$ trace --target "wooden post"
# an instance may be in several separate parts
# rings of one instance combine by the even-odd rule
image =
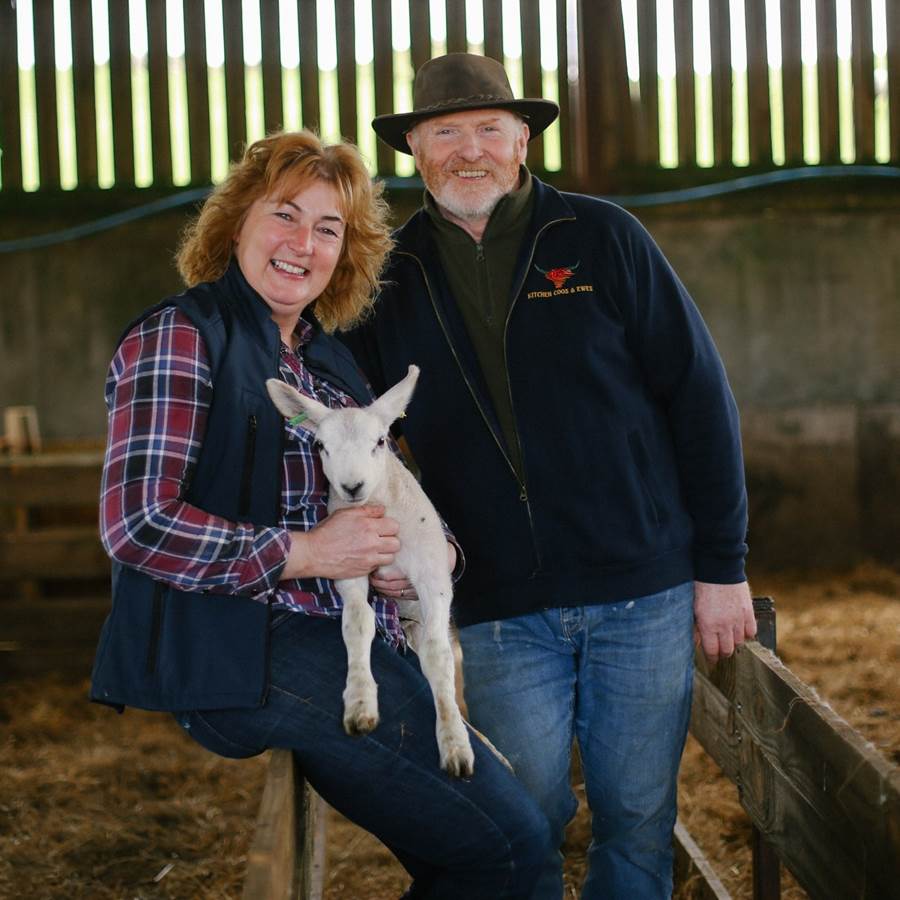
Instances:
[[[860,163],[875,163],[875,130],[874,109],[875,93],[872,6],[871,0],[853,0],[851,7],[852,13],[852,61],[853,111],[855,142],[855,162]],[[895,103],[900,102],[900,98],[895,95],[891,98]]]
[[[712,3],[710,7],[710,35],[711,49],[714,159],[715,165],[727,167],[733,165],[733,113],[732,102],[733,76],[730,43],[730,16],[728,3]]]
[[[171,186],[173,181],[172,170],[171,130],[170,123],[166,7],[163,2],[147,2],[148,69],[150,100],[150,122],[152,153],[153,183],[157,185]]]
[[[468,46],[466,24],[466,5],[452,0],[445,0],[446,33],[447,53],[460,52],[467,52]]]
[[[558,102],[560,110],[559,127],[561,150],[561,169],[567,180],[571,181],[573,174],[573,162],[574,142],[571,111],[573,107],[570,94],[569,65],[567,6],[566,0],[556,0],[557,46],[557,80]]]
[[[890,159],[896,165],[900,158],[900,5],[893,3],[887,3],[885,9],[886,19],[888,69],[889,121],[890,149]]]
[[[263,2],[260,6],[260,27],[262,58],[261,62],[262,72],[264,104],[264,132],[267,134],[282,128],[284,122],[282,88],[282,69],[279,12],[277,3]]]
[[[207,184],[211,179],[210,120],[208,85],[208,70],[203,6],[191,0],[183,0],[185,56],[190,152],[191,184]]]
[[[614,181],[616,170],[624,163],[634,159],[634,124],[627,77],[622,9],[618,0],[581,0],[578,4],[578,30],[579,108],[577,114],[577,182],[584,191],[597,194],[614,192],[618,186]]]
[[[298,0],[300,59],[301,105],[302,124],[305,129],[320,130],[320,115],[317,34],[317,13],[316,0]]]
[[[92,27],[92,12],[90,0],[73,0],[71,7],[72,46],[73,56],[73,78],[76,132],[77,176],[79,186],[96,186],[98,182],[96,106],[95,101],[94,57]]]
[[[769,71],[766,38],[766,12],[765,3],[746,5],[745,17],[747,64],[749,160],[751,164],[765,166],[772,165],[771,113],[769,89]]]
[[[411,2],[409,10],[410,42],[411,61],[414,73],[418,72],[419,68],[430,59],[432,54],[431,37],[430,8],[428,2]]]
[[[246,73],[244,58],[242,8],[241,0],[223,0],[222,6],[224,49],[224,64],[226,99],[226,112],[228,151],[229,160],[240,159],[247,140],[245,82]]]
[[[774,849],[764,838],[755,824],[752,829],[753,900],[779,900],[781,895],[780,884],[780,861]],[[773,597],[759,597],[753,599],[754,612],[757,622],[757,641],[764,647],[775,653],[776,647],[776,619]]]
[[[393,92],[394,78],[392,32],[392,20],[390,4],[380,4],[373,1],[372,10],[374,59],[373,68],[375,95],[375,115],[393,113]],[[394,151],[384,142],[378,139],[376,146],[377,172],[382,176],[395,174]]]
[[[795,0],[781,0],[782,60],[782,80],[784,116],[785,164],[790,165],[801,165],[804,159],[802,81],[801,32],[800,7]]]
[[[484,54],[503,63],[502,16],[502,0],[483,0]]]
[[[300,900],[321,900],[324,883],[324,810],[322,802],[305,781],[290,750],[276,749],[271,752],[267,778],[259,809],[253,841],[247,856],[247,871],[243,891],[243,900],[286,900],[291,897]]]
[[[34,0],[33,13],[35,67],[35,95],[37,111],[37,119],[40,189],[58,188],[60,184],[59,155],[58,140],[54,13],[53,0]]]
[[[691,168],[696,166],[697,151],[696,142],[695,79],[694,74],[692,0],[677,0],[673,8],[674,16],[678,152],[678,165],[682,168]]]
[[[835,0],[816,0],[816,27],[818,50],[817,61],[820,161],[824,163],[840,163],[840,149],[837,68],[837,30]]]
[[[637,9],[638,25],[640,108],[637,126],[637,139],[638,155],[636,161],[648,166],[655,167],[659,165],[660,158],[659,135],[659,112],[657,46],[657,21],[656,0],[639,0]]]
[[[1,2],[0,7],[0,151],[0,169],[4,191],[11,189],[20,189],[22,185],[18,57],[17,52],[16,10],[9,2]]]
[[[112,132],[114,151],[113,162],[116,187],[132,187],[134,183],[134,139],[133,124],[129,4],[120,2],[109,4],[108,11],[112,121]]]
[[[358,122],[357,107],[357,69],[355,53],[355,13],[353,0],[336,0],[334,7],[336,35],[337,65],[337,80],[340,134],[343,138],[353,141],[357,141]]]
[[[540,15],[540,5],[538,0],[520,0],[520,28],[522,48],[523,83],[523,97],[543,97],[542,86]],[[543,136],[530,141],[528,153],[528,165],[534,171],[544,170],[544,155]]]

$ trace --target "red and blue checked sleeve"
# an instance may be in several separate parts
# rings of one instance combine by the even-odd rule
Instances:
[[[126,336],[113,359],[107,380],[108,436],[101,493],[101,540],[111,558],[182,590],[262,596],[276,588],[290,547],[288,532],[281,528],[258,528],[212,515],[184,500],[188,479],[199,458],[212,394],[212,386],[206,349],[196,328],[183,313],[171,307],[145,319]]]

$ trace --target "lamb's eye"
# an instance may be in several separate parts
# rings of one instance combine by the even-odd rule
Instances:
[[[386,443],[386,438],[383,436],[378,439],[377,444],[378,448],[384,447]]]

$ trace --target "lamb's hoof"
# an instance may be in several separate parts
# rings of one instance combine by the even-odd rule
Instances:
[[[472,777],[474,770],[474,753],[467,740],[464,744],[456,743],[450,747],[441,749],[441,768],[453,777],[462,778]]]
[[[345,712],[343,723],[345,731],[348,735],[353,736],[365,735],[375,730],[379,723],[379,717],[377,712],[373,713],[360,710]]]

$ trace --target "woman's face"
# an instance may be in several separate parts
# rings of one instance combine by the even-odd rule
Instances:
[[[291,198],[281,202],[265,197],[252,203],[235,238],[234,252],[244,277],[270,307],[272,316],[287,342],[304,308],[319,296],[329,283],[339,258],[344,239],[345,223],[339,209],[339,198],[336,189],[328,182],[314,181]]]

